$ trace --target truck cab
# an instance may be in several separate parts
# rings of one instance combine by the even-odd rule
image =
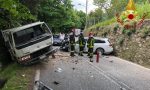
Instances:
[[[53,49],[53,36],[51,31],[47,25],[46,23],[42,22],[37,22],[35,23],[34,23],[22,26],[15,28],[5,30],[1,31],[3,39],[4,39],[5,46],[6,46],[11,56],[12,60],[14,60],[21,64],[29,64],[37,62],[43,60],[50,55],[51,55],[56,52],[56,49]]]

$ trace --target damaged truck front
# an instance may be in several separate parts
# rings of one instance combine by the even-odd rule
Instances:
[[[18,62],[19,64],[23,64],[26,65],[41,61],[41,60],[45,60],[48,56],[54,54],[56,51],[56,49],[53,49],[52,44],[53,46],[53,36],[51,31],[47,25],[43,22],[38,22],[30,24],[15,28],[1,31],[1,32],[5,45],[7,48],[11,56],[12,60],[14,60]]]

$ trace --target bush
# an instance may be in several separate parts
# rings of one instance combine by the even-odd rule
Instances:
[[[125,34],[130,37],[132,35],[132,31],[130,30],[126,30],[126,33]]]
[[[113,33],[116,34],[119,27],[119,25],[116,25],[113,29]]]
[[[121,47],[123,45],[125,38],[124,37],[120,37],[117,41],[117,45],[118,43]]]
[[[93,28],[105,26],[113,24],[113,23],[117,21],[115,20],[117,19],[113,18],[112,19],[104,21],[95,25],[91,26],[89,29],[93,29]]]
[[[108,34],[108,32],[105,32],[101,35],[104,37],[106,37]]]
[[[142,38],[146,38],[149,34],[150,33],[150,29],[146,28],[145,28],[141,30],[141,36]]]
[[[146,2],[142,4],[136,4],[136,9],[138,13],[139,18],[141,19],[142,18],[144,13],[150,12],[150,8],[149,10],[150,6],[150,5],[148,1],[148,0],[146,1],[148,2]],[[147,14],[149,15],[145,18],[150,18],[150,14]]]
[[[2,30],[15,27],[20,25],[21,24],[25,24],[29,22],[35,21],[37,19],[32,15],[31,14],[27,7],[26,7],[20,3],[19,4],[18,0],[1,0],[0,5],[0,17],[1,15],[0,19],[1,23],[0,21],[0,27]]]

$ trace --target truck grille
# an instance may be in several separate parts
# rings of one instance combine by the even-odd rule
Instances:
[[[47,47],[42,49],[31,54],[31,57],[32,59],[42,55],[46,53],[50,50],[51,47],[49,46]]]

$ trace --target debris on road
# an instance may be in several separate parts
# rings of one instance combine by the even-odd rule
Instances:
[[[56,58],[54,54],[52,54],[52,58],[55,59]]]
[[[23,74],[22,77],[25,77],[25,74]]]
[[[55,54],[55,56],[64,57],[69,57],[69,55],[64,54],[66,55],[62,54]]]
[[[54,80],[53,84],[57,85],[61,84],[59,82],[55,81]]]
[[[74,70],[75,70],[75,68],[71,68]]]
[[[62,69],[61,68],[56,68],[58,69],[54,71],[56,72],[62,72]]]
[[[105,58],[109,58],[109,56],[105,56]]]
[[[109,61],[109,62],[113,63],[113,60]]]
[[[94,75],[90,76],[92,78],[95,76],[92,76]]]
[[[78,62],[78,60],[75,60],[75,64],[79,63]]]
[[[127,90],[124,88],[120,87],[120,90]]]

